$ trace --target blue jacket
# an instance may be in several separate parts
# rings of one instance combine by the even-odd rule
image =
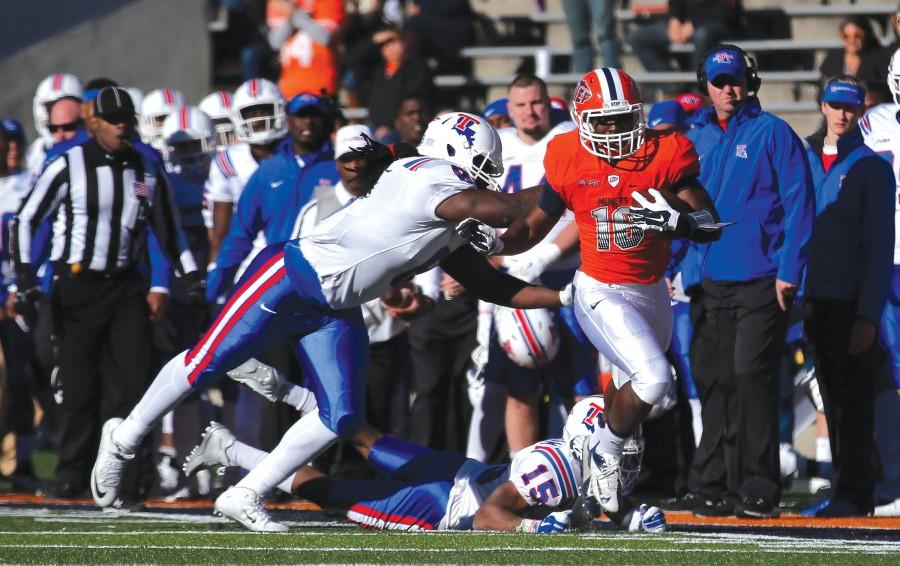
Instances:
[[[253,242],[259,232],[263,232],[267,244],[291,240],[299,211],[310,199],[314,188],[325,176],[331,184],[337,182],[337,171],[334,166],[332,146],[327,143],[318,151],[303,156],[301,160],[293,151],[291,139],[287,137],[273,156],[263,161],[248,181],[240,197],[230,224],[229,232],[223,242],[215,262],[217,267],[207,276],[207,298],[212,302],[226,292],[241,264],[253,249]],[[330,163],[330,168],[315,167],[321,163]]]
[[[702,109],[692,129],[686,134],[693,142],[701,161],[700,181],[712,198],[721,219],[735,224],[724,229],[720,240],[711,244],[692,244],[682,265],[682,275],[686,290],[705,279],[738,282],[773,276],[787,282],[799,284],[805,265],[814,209],[813,187],[806,154],[802,142],[784,121],[762,110],[757,98],[752,98],[740,106],[723,133],[712,107]]]
[[[822,136],[807,137],[807,152],[815,186],[816,216],[812,236],[806,284],[806,297],[811,298],[839,299],[857,302],[857,314],[876,324],[880,321],[890,289],[893,268],[894,238],[894,203],[895,185],[892,167],[865,144],[858,129],[838,140],[838,157],[826,174],[821,160]]]

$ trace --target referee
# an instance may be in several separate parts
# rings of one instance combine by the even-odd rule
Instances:
[[[164,171],[154,162],[138,153],[131,145],[136,122],[134,105],[125,88],[105,87],[94,100],[90,128],[94,136],[48,164],[19,209],[12,242],[20,302],[33,302],[40,296],[30,258],[33,236],[43,219],[54,216],[50,257],[54,275],[51,301],[58,344],[58,364],[62,380],[61,429],[55,487],[50,493],[60,497],[77,497],[86,491],[102,423],[110,417],[125,416],[142,394],[150,377],[150,310],[165,298],[148,291],[149,286],[137,269],[147,259],[148,237],[153,238],[195,293],[202,292],[202,282],[180,226],[172,191]]]

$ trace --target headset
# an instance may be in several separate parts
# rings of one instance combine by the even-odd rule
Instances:
[[[705,63],[707,59],[713,52],[724,49],[733,51],[740,54],[744,59],[746,70],[745,76],[748,84],[748,95],[753,96],[757,94],[761,84],[761,80],[758,74],[758,67],[756,59],[737,46],[732,44],[720,44],[707,51],[700,63],[696,73],[699,91],[704,95],[708,95],[707,79],[705,69]]]

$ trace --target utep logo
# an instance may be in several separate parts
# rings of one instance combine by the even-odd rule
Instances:
[[[592,91],[584,80],[581,80],[577,88],[573,97],[573,102],[576,104],[581,104],[587,101],[592,95]]]
[[[456,123],[453,127],[457,132],[460,135],[464,136],[470,146],[474,145],[475,131],[470,127],[474,124],[480,124],[480,122],[471,116],[465,115],[460,115],[458,118]]]
[[[620,181],[620,177],[617,175],[609,175],[608,177],[608,181],[610,185],[614,188],[618,185]]]
[[[729,64],[733,62],[735,56],[733,53],[726,51],[722,51],[715,54],[712,59],[713,62],[719,64]]]
[[[747,144],[738,144],[736,147],[736,151],[735,155],[740,158],[747,159],[748,157],[747,148]]]

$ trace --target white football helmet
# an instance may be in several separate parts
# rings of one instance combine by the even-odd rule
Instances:
[[[234,124],[232,120],[232,97],[230,93],[225,91],[216,91],[206,96],[199,104],[199,108],[212,119],[215,125],[217,141],[217,149],[222,150],[235,142],[235,131]]]
[[[418,148],[419,153],[426,156],[445,160],[461,167],[475,179],[480,180],[489,188],[500,191],[497,179],[503,174],[502,147],[499,135],[486,119],[476,115],[460,112],[451,112],[437,117],[428,125]]]
[[[182,106],[166,118],[161,129],[165,144],[165,156],[175,171],[187,176],[206,178],[216,146],[215,126],[212,120],[203,112],[199,108],[190,106]]]
[[[149,144],[161,152],[165,152],[165,142],[162,132],[162,126],[165,119],[179,108],[187,105],[186,99],[182,93],[172,89],[164,88],[154,90],[147,94],[142,102],[140,111],[139,132],[142,139],[145,143]]]
[[[270,81],[263,79],[251,79],[239,86],[232,99],[232,120],[234,124],[236,137],[239,141],[257,145],[267,144],[284,137],[287,133],[287,124],[285,112],[285,101],[283,96],[276,85]]]
[[[136,116],[139,121],[141,114],[141,109],[143,101],[145,97],[143,91],[142,91],[136,87],[130,86],[132,87],[124,87],[132,100],[134,106],[136,110]]]
[[[47,143],[53,143],[53,137],[47,127],[49,120],[49,106],[54,102],[63,98],[70,97],[81,101],[83,97],[83,88],[78,78],[72,74],[64,73],[57,73],[47,77],[40,82],[33,98],[33,116],[35,129]]]
[[[900,48],[899,47],[892,56],[888,67],[887,78],[888,86],[894,97],[895,103],[900,104]]]
[[[584,75],[574,91],[571,112],[572,119],[578,127],[580,141],[583,148],[592,154],[607,159],[621,159],[633,154],[643,145],[645,125],[641,93],[635,81],[626,73],[618,69],[605,67],[593,70]],[[594,121],[608,119],[612,116],[621,116],[616,119],[629,122],[628,129],[611,133],[602,134],[595,131]]]
[[[494,313],[494,326],[499,344],[516,365],[526,368],[537,368],[545,366],[557,355],[560,345],[560,335],[551,311],[547,309],[533,309],[523,310],[497,306]]]
[[[604,414],[605,409],[603,395],[593,395],[585,398],[575,404],[568,416],[563,431],[564,444],[576,460],[582,461],[583,477],[587,477],[587,467],[592,458],[586,458],[586,440],[590,438],[598,427],[605,427]],[[639,478],[644,447],[644,442],[640,425],[633,436],[627,439],[623,447],[623,452],[620,464],[620,484],[622,494],[628,495],[634,488]]]

